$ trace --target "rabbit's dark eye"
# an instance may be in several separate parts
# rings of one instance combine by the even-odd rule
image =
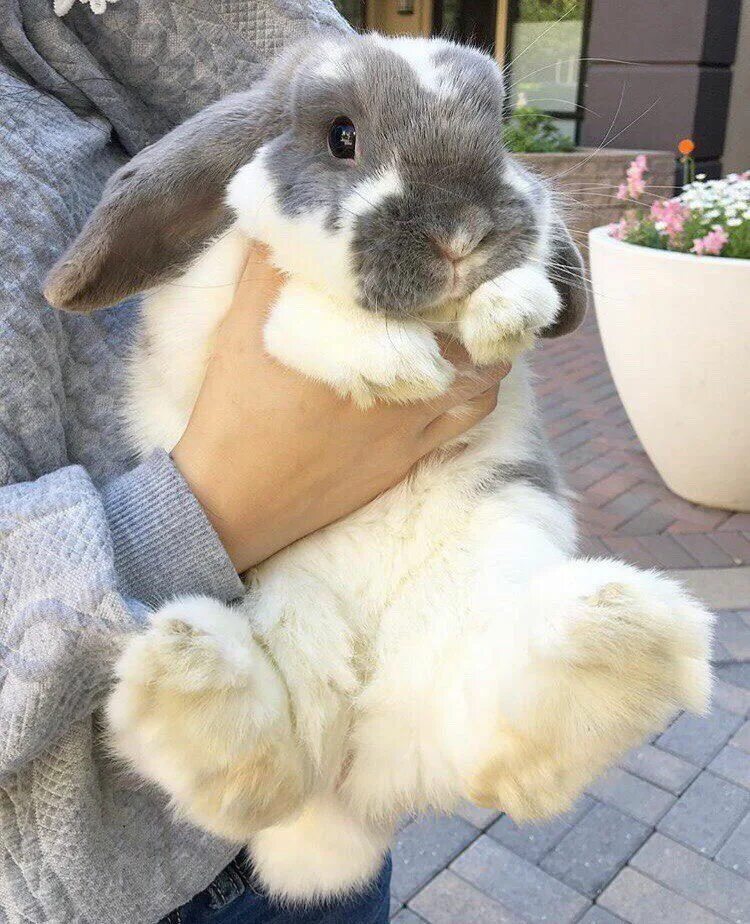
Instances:
[[[338,117],[331,125],[328,132],[328,144],[331,154],[338,159],[351,159],[355,157],[356,143],[356,129],[352,121],[345,117]]]

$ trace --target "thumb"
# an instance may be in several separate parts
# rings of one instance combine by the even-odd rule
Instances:
[[[251,322],[254,327],[261,328],[285,278],[270,262],[268,248],[255,241],[249,241],[246,261],[236,288],[227,320],[241,317],[245,323]]]

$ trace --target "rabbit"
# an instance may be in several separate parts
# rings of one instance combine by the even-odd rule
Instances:
[[[517,820],[544,818],[566,809],[590,781],[622,752],[662,728],[677,709],[704,710],[710,690],[710,614],[668,578],[612,560],[578,560],[571,502],[542,432],[525,353],[539,337],[557,337],[577,327],[586,308],[581,259],[545,185],[504,151],[500,131],[505,97],[502,72],[487,54],[443,40],[324,34],[298,42],[276,59],[261,82],[198,113],[116,172],[79,237],[50,273],[45,292],[53,307],[85,312],[145,290],[140,333],[129,371],[124,409],[137,450],[172,449],[186,426],[210,354],[212,335],[229,306],[251,239],[263,242],[286,278],[263,331],[271,355],[365,408],[373,403],[426,400],[447,390],[455,371],[437,348],[436,330],[459,338],[476,364],[513,360],[495,411],[466,434],[420,461],[406,479],[359,510],[280,551],[248,573],[244,601],[232,607],[202,596],[171,600],[152,614],[149,627],[126,641],[105,711],[113,747],[141,776],[165,789],[179,810],[208,831],[248,847],[259,883],[272,895],[289,902],[319,901],[363,887],[379,869],[401,817],[420,811],[450,812],[462,798],[501,809]]]

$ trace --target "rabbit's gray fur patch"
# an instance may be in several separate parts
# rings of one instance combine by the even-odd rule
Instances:
[[[435,304],[445,291],[446,265],[435,244],[458,235],[477,251],[465,267],[459,297],[528,260],[549,220],[552,207],[547,187],[512,161],[499,140],[505,89],[500,71],[491,59],[474,49],[435,41],[424,72],[377,36],[331,35],[300,41],[277,59],[264,79],[249,92],[235,94],[203,110],[137,156],[109,180],[104,195],[75,244],[50,273],[45,292],[50,304],[71,310],[92,310],[175,279],[232,221],[225,199],[226,186],[241,166],[262,155],[279,210],[293,216],[322,212],[327,229],[333,234],[353,213],[345,204],[366,181],[390,171],[398,178],[399,192],[359,210],[354,222],[349,267],[358,279],[358,299],[363,307],[398,316],[415,315]],[[581,260],[561,222],[554,222],[551,273],[564,299],[559,319],[543,333],[553,336],[575,328],[585,312],[585,290],[580,284]],[[340,115],[356,122],[360,147],[356,169],[331,157],[325,142],[328,125]]]

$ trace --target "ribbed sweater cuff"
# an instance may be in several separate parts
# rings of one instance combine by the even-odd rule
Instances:
[[[101,492],[113,542],[115,567],[122,595],[134,597],[151,606],[157,606],[176,595],[193,594],[207,595],[228,602],[242,595],[243,586],[218,536],[198,501],[168,455],[157,449],[151,456],[128,472],[109,481]]]

